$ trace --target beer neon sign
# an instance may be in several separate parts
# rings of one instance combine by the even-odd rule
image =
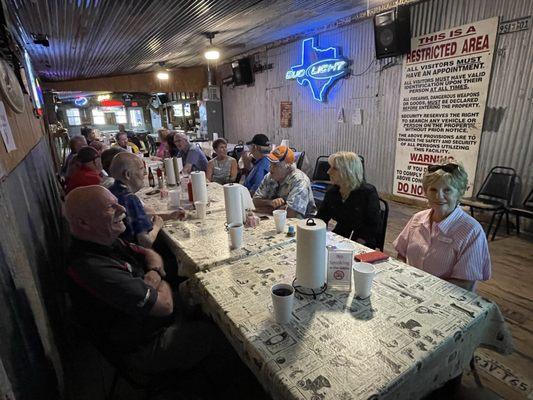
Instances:
[[[336,81],[348,73],[348,60],[338,55],[340,53],[338,49],[334,47],[323,49],[316,47],[314,38],[309,38],[302,41],[301,64],[293,66],[286,72],[285,80],[296,80],[299,85],[304,86],[309,86],[314,99],[322,102],[326,100],[326,96],[329,89]]]

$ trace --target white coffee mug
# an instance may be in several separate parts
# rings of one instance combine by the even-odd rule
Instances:
[[[168,195],[169,193],[169,208],[173,209],[181,207],[180,206],[180,197],[181,191],[178,189],[172,189],[174,190],[169,190]]]
[[[229,223],[231,224],[227,224],[227,229],[230,235],[230,237],[231,247],[234,249],[238,249],[242,247],[243,238],[243,234],[244,228],[242,223]]]
[[[371,264],[363,262],[354,262],[353,265],[355,288],[355,293],[358,298],[363,299],[369,297],[371,293],[372,283],[375,276],[375,267]]]
[[[284,226],[285,228],[287,214],[286,210],[274,210],[273,212],[273,216],[276,228],[276,232],[281,234],[284,230]]]
[[[206,217],[206,213],[207,203],[202,201],[195,201],[194,203],[196,210],[196,215],[198,219],[204,220]]]
[[[280,283],[272,286],[271,290],[271,294],[273,306],[274,316],[275,320],[280,324],[285,324],[289,322],[291,318],[292,314],[293,303],[294,297],[294,289],[291,284]]]

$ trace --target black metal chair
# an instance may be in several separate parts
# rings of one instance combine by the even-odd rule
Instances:
[[[237,144],[232,151],[228,152],[228,155],[234,158],[235,158],[238,162],[244,150],[244,144],[241,142]]]
[[[523,202],[521,207],[509,207],[509,211],[516,216],[516,227],[517,235],[521,234],[520,233],[520,217],[524,217],[526,218],[533,219],[533,188],[526,197]]]
[[[311,187],[316,206],[319,208],[324,198],[325,193],[332,185],[329,176],[327,172],[329,168],[328,157],[330,156],[319,156],[316,161],[311,181]]]
[[[304,161],[305,155],[305,151],[302,151],[299,156],[296,163],[296,167],[299,169],[301,169],[302,166]]]
[[[389,207],[387,202],[383,199],[379,198],[380,206],[380,225],[376,239],[376,247],[383,251],[384,251],[384,246],[387,227],[388,218],[389,212]]]
[[[145,136],[148,143],[149,153],[151,156],[155,156],[157,149],[157,145],[155,139],[149,134]]]
[[[490,170],[481,187],[475,197],[462,199],[461,204],[469,207],[472,216],[474,217],[474,209],[478,209],[483,211],[492,212],[492,216],[486,232],[488,238],[497,215],[499,217],[492,236],[493,241],[499,228],[503,216],[505,213],[507,226],[507,232],[509,235],[509,208],[517,175],[515,169],[509,167],[497,166]]]

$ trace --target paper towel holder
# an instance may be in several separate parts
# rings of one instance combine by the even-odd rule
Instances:
[[[292,285],[295,290],[295,291],[304,296],[312,296],[314,300],[315,298],[316,300],[317,296],[323,293],[327,290],[327,282],[324,282],[324,283],[321,287],[317,289],[313,288],[306,288],[300,285],[296,285],[296,278],[293,279]],[[306,222],[307,227],[308,226],[316,226],[316,222],[315,222],[314,218],[308,218]]]

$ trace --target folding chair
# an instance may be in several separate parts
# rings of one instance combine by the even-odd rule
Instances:
[[[533,188],[526,197],[522,204],[522,207],[512,207],[508,210],[515,215],[516,219],[516,227],[517,235],[521,234],[520,233],[520,217],[524,217],[526,218],[533,219]]]
[[[319,207],[322,202],[324,198],[325,193],[332,185],[329,176],[327,172],[329,168],[328,157],[330,156],[319,156],[316,161],[314,170],[311,181],[311,186],[316,206]]]
[[[509,208],[517,175],[515,169],[509,167],[497,166],[490,170],[481,187],[475,197],[462,199],[461,204],[470,207],[471,214],[474,218],[474,209],[484,210],[482,211],[492,212],[492,217],[487,229],[486,235],[489,237],[496,216],[499,216],[492,237],[493,241],[499,228],[503,216],[505,213],[507,226],[507,233],[509,234]]]
[[[303,164],[305,156],[305,151],[302,151],[299,156],[296,163],[296,167],[301,170],[301,168]]]

